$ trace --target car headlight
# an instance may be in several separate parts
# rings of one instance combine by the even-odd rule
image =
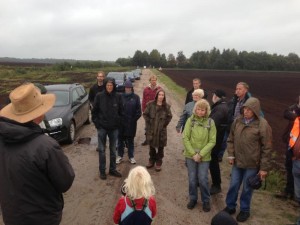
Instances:
[[[51,127],[55,127],[63,125],[62,124],[62,118],[56,118],[54,119],[48,121],[48,122],[50,126]]]

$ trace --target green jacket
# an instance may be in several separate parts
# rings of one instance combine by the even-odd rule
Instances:
[[[216,142],[216,129],[215,124],[213,120],[206,117],[199,118],[193,114],[187,121],[183,133],[183,141],[185,149],[183,155],[188,158],[192,158],[200,149],[200,155],[203,161],[211,161],[211,149],[215,146]]]
[[[260,104],[258,99],[251,97],[244,103],[243,107],[247,106],[254,112],[255,116],[254,120],[248,124],[246,124],[242,115],[235,120],[232,125],[229,136],[227,140],[227,146],[228,156],[235,156],[235,165],[240,168],[256,168],[267,172],[270,168],[270,163],[272,148],[272,132],[271,128],[266,120],[260,116]]]

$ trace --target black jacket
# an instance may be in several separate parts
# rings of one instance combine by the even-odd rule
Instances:
[[[220,151],[226,129],[227,129],[228,107],[227,102],[222,99],[221,99],[215,103],[211,106],[211,110],[210,117],[214,120],[217,131],[216,145],[215,146],[213,149],[213,151],[218,150],[216,151]]]
[[[107,81],[113,81],[113,86],[114,86],[113,90],[110,94],[105,90],[102,92],[96,95],[94,102],[94,106],[92,110],[92,120],[95,125],[96,129],[102,128],[108,130],[110,130],[119,129],[121,125],[123,116],[124,116],[124,109],[122,101],[122,98],[120,94],[116,93],[116,88],[115,81],[113,80],[107,79],[105,83],[104,82],[104,86],[106,86]]]
[[[94,100],[96,95],[104,90],[104,85],[99,86],[97,82],[96,84],[95,84],[91,87],[89,91],[89,95],[88,98],[91,104],[94,105]]]
[[[67,191],[71,186],[75,176],[73,169],[58,143],[52,138],[43,134],[42,130],[37,124],[30,122],[23,124],[1,117],[0,118],[0,178],[1,182],[0,189],[0,200],[4,223],[11,225],[58,225],[61,220],[64,203],[62,193]]]
[[[128,137],[135,137],[136,133],[137,125],[137,121],[141,116],[141,105],[139,96],[133,93],[129,94],[123,93],[122,96],[122,100],[124,108],[124,110],[123,125],[119,131],[121,136]]]

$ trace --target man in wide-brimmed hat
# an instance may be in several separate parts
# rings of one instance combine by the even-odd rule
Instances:
[[[53,107],[55,100],[55,96],[51,94],[42,95],[39,89],[31,83],[27,83],[18,87],[11,92],[9,96],[11,103],[9,104],[0,111],[0,178],[1,182],[0,189],[0,200],[4,223],[13,225],[22,224],[40,225],[41,224],[58,225],[62,219],[63,199],[62,193],[67,191],[71,186],[75,177],[73,169],[58,143],[50,137],[44,134],[38,124],[43,120],[45,113]]]

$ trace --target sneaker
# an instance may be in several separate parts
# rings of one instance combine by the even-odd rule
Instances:
[[[130,158],[129,160],[131,164],[136,164],[136,160],[134,158]]]
[[[153,167],[154,166],[154,162],[151,161],[150,160],[146,166],[147,169],[148,167],[148,169]]]
[[[187,203],[187,208],[190,209],[192,209],[196,206],[197,202],[198,201],[190,200],[188,204]]]
[[[240,211],[240,212],[237,216],[236,218],[238,222],[244,222],[250,217],[250,213],[248,212]]]
[[[105,180],[107,179],[107,175],[104,173],[105,174],[101,173],[100,174],[100,179]]]
[[[122,177],[122,174],[120,173],[116,170],[112,171],[109,171],[109,175],[116,177]]]
[[[221,192],[221,187],[219,186],[212,185],[210,191],[210,195],[212,195],[217,194]]]
[[[211,210],[210,203],[208,202],[204,202],[203,205],[203,211],[205,212],[209,212]]]
[[[231,215],[235,213],[236,211],[236,209],[234,208],[231,209],[227,207],[222,210],[224,211]]]
[[[122,160],[122,158],[123,157],[117,156],[116,160],[116,164],[120,164]]]

